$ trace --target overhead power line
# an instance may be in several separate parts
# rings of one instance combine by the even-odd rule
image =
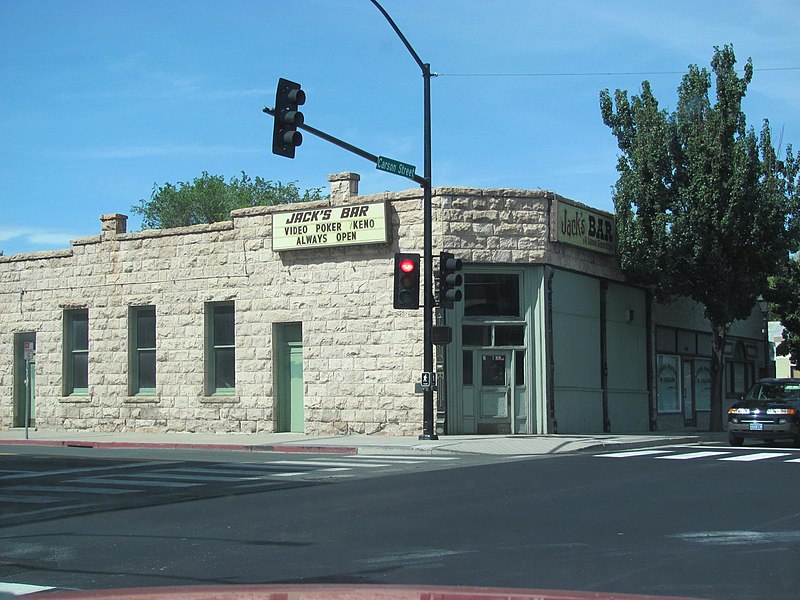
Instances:
[[[686,71],[629,71],[627,72],[549,72],[527,73],[432,73],[432,76],[441,77],[571,77],[594,76],[634,76],[673,75],[684,75]],[[772,71],[795,71],[800,70],[800,67],[776,67],[774,68],[754,68],[753,72]],[[744,72],[740,68],[737,72]]]

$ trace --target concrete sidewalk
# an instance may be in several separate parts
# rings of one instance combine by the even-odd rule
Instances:
[[[721,434],[711,434],[707,432],[644,434],[544,435],[464,435],[442,436],[437,440],[420,440],[415,436],[355,435],[318,436],[290,433],[221,434],[191,433],[156,433],[28,430],[29,439],[25,439],[25,429],[19,428],[0,432],[0,445],[40,445],[97,448],[141,448],[292,452],[354,454],[379,454],[384,453],[407,454],[416,452],[434,454],[454,453],[484,455],[523,456],[633,448],[657,445],[698,443],[722,440]]]

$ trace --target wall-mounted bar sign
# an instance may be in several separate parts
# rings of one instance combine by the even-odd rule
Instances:
[[[559,200],[556,204],[557,215],[556,236],[557,241],[581,247],[590,250],[606,254],[615,255],[617,251],[617,233],[616,224],[612,216],[593,211],[583,206],[569,203]]]
[[[327,207],[273,214],[273,228],[272,247],[274,251],[297,250],[312,248],[387,243],[388,233],[385,202],[368,204]]]

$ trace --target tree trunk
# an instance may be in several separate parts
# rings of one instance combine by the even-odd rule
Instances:
[[[725,390],[724,381],[724,352],[726,339],[728,331],[728,325],[712,324],[712,346],[711,369],[710,428],[709,429],[714,432],[723,431],[723,421],[722,416],[723,399]]]

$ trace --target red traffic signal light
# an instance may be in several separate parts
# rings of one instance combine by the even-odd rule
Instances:
[[[394,284],[394,301],[393,305],[395,309],[419,309],[420,277],[420,255],[409,253],[395,253],[393,284]]]

